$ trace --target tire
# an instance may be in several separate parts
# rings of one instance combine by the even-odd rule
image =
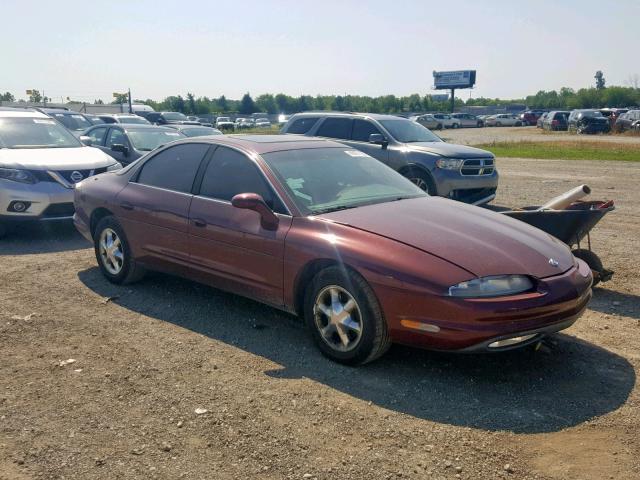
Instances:
[[[438,124],[436,127],[436,130],[441,130],[443,129],[443,125],[442,124]]]
[[[596,254],[589,250],[585,249],[576,249],[571,252],[575,257],[580,259],[584,261],[589,266],[593,273],[593,285],[591,286],[596,286],[600,281],[600,274],[605,270],[600,259]]]
[[[145,272],[144,268],[137,263],[133,257],[128,242],[126,235],[122,227],[115,217],[111,216],[107,216],[100,220],[94,232],[94,249],[97,261],[101,271],[106,278],[111,282],[115,284],[126,284],[133,283],[139,280],[144,276]],[[111,245],[115,245],[115,250],[110,254],[106,253],[104,248],[109,246],[109,238],[111,241]],[[119,262],[117,258],[121,259]]]
[[[500,127],[502,126],[501,122],[496,122],[496,127]]]
[[[434,182],[430,175],[425,172],[417,167],[410,167],[402,172],[403,176],[404,176],[420,188],[425,191],[431,196],[437,196],[437,190]]]
[[[459,124],[455,123],[453,123],[452,128],[455,129],[459,128]]]
[[[304,307],[305,321],[320,351],[331,360],[348,365],[361,365],[372,361],[383,355],[391,345],[391,341],[382,309],[373,291],[360,275],[345,268],[329,267],[316,274],[305,294]],[[348,322],[342,322],[338,317],[349,310]],[[335,309],[333,305],[338,305],[339,313],[334,313]],[[352,310],[341,309],[349,304]],[[331,317],[335,315],[336,321],[332,324]]]
[[[484,126],[483,122],[479,121],[478,123],[477,121],[477,128],[482,128]]]

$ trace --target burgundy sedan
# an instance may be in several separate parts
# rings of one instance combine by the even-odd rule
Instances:
[[[498,351],[534,343],[546,334],[566,328],[580,316],[591,296],[591,272],[584,262],[573,257],[566,245],[541,231],[503,215],[427,194],[395,171],[362,152],[332,141],[296,136],[217,136],[180,140],[160,148],[118,172],[99,175],[75,184],[76,228],[94,244],[98,264],[106,279],[118,284],[140,279],[146,269],[160,270],[194,279],[302,316],[322,353],[337,361],[352,364],[366,363],[382,355],[392,342],[450,351]]]

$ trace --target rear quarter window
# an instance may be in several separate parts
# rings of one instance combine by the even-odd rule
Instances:
[[[304,134],[308,132],[311,128],[317,121],[319,117],[304,117],[306,118],[301,118],[294,121],[287,129],[287,133],[296,134]]]

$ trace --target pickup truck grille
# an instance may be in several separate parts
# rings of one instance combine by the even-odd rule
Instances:
[[[461,168],[461,174],[467,176],[490,175],[494,172],[495,164],[494,158],[480,158],[476,159],[465,159]]]

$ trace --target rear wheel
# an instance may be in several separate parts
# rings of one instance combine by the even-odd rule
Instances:
[[[453,123],[452,128],[455,129],[459,128],[459,124],[457,123]]]
[[[437,124],[436,128],[437,130],[441,130],[443,129],[443,125],[439,123],[440,124]]]
[[[321,271],[315,276],[305,294],[304,313],[306,323],[318,347],[325,356],[340,363],[355,365],[367,363],[383,355],[388,349],[391,343],[385,319],[378,301],[370,287],[360,275],[345,268],[330,267]]]
[[[604,271],[604,268],[600,259],[597,255],[590,250],[584,249],[576,249],[572,251],[572,252],[575,257],[580,259],[584,261],[589,266],[592,271],[593,275],[593,286],[596,286],[601,280],[601,275]]]
[[[112,283],[121,284],[132,283],[141,279],[144,275],[144,269],[134,259],[125,234],[123,229],[114,216],[107,216],[100,220],[94,232],[94,247],[95,253],[100,269],[105,277]]]

